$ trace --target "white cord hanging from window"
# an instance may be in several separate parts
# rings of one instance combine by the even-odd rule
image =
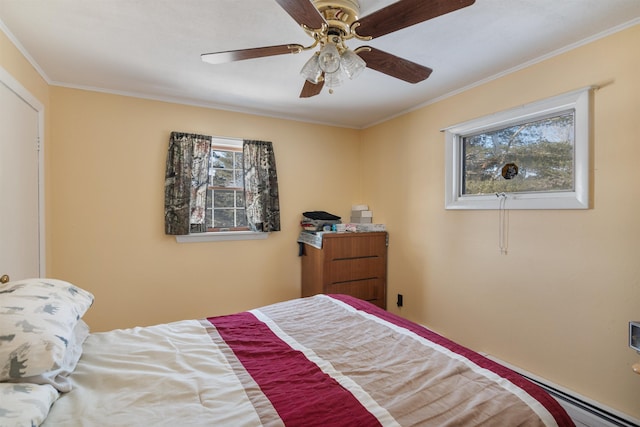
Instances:
[[[509,211],[506,207],[507,195],[504,193],[496,193],[496,195],[499,199],[499,207],[498,211],[499,215],[499,246],[501,254],[507,255],[508,251],[509,235]]]

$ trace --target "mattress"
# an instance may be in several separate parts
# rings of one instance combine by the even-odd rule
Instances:
[[[70,378],[72,389],[56,400],[43,426],[122,426],[143,425],[168,426],[476,426],[572,426],[572,422],[562,407],[542,389],[510,370],[421,326],[360,300],[342,295],[319,295],[279,303],[237,314],[92,334],[84,342],[82,356]]]

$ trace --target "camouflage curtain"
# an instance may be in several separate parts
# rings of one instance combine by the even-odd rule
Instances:
[[[247,216],[249,225],[253,231],[269,232],[280,231],[280,221],[279,198],[275,158],[271,142],[246,140],[243,144],[244,174],[245,200]]]
[[[175,132],[171,132],[166,166],[165,181],[165,233],[169,235],[186,235],[190,233],[206,231],[205,217],[206,199],[208,180],[208,167],[212,137],[208,136]]]

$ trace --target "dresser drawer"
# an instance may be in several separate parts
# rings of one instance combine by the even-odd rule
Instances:
[[[386,233],[365,234],[353,233],[355,234],[335,237],[331,236],[323,240],[323,250],[325,254],[325,260],[330,261],[340,259],[345,259],[367,257],[375,256],[380,257],[385,256],[386,252]]]
[[[372,302],[380,305],[379,301],[381,301],[384,296],[383,288],[384,290],[383,282],[379,279],[366,279],[356,281],[335,283],[325,286],[325,292],[331,294],[345,294],[353,296],[357,298]]]
[[[302,297],[323,293],[344,294],[353,296],[370,302],[384,309],[386,308],[387,276],[387,254],[388,234],[384,232],[368,232],[366,233],[329,233],[323,235],[321,248],[305,244],[301,255],[302,261],[301,293]]]
[[[328,284],[332,283],[384,277],[386,268],[385,259],[377,256],[371,256],[362,258],[340,259],[334,260],[325,264],[325,283]]]

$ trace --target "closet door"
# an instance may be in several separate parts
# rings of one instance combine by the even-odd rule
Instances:
[[[39,277],[41,265],[40,254],[40,234],[39,157],[38,148],[39,126],[39,112],[15,91],[15,83],[7,82],[7,77],[0,74],[0,275],[10,275],[11,281],[31,277]]]

